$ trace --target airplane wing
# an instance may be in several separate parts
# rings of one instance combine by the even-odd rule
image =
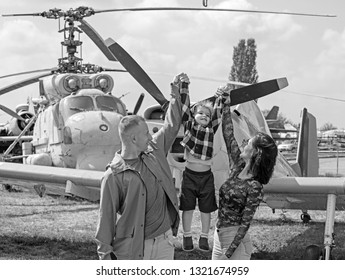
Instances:
[[[5,142],[12,142],[16,140],[18,136],[0,136],[0,141]],[[21,141],[30,141],[34,138],[31,136],[22,136],[21,139]]]
[[[264,200],[267,204],[267,205],[273,209],[284,209],[327,210],[328,199],[328,195],[335,195],[336,199],[335,210],[345,210],[345,178],[329,177],[281,177],[279,178],[272,178],[268,184],[264,186],[264,191],[265,195]]]
[[[101,180],[104,172],[98,171],[75,169],[64,168],[45,166],[20,164],[16,163],[10,163],[0,162],[0,183],[17,185],[29,188],[34,188],[41,195],[44,193],[58,194],[62,195],[71,194],[93,201],[98,201],[100,197],[100,192]]]
[[[277,133],[281,132],[286,133],[290,132],[294,133],[298,133],[298,130],[294,129],[286,129],[280,128],[282,129],[278,128],[274,128],[270,127],[269,129],[271,133]]]

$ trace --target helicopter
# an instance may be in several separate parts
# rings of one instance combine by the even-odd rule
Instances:
[[[118,98],[111,94],[114,84],[113,78],[103,72],[108,71],[126,72],[126,70],[116,69],[105,69],[96,65],[88,64],[82,64],[82,59],[76,56],[77,48],[83,43],[74,37],[76,33],[82,33],[81,29],[74,24],[77,19],[81,20],[90,12],[88,8],[81,7],[73,11],[69,10],[64,14],[58,9],[52,9],[44,15],[49,18],[55,18],[63,15],[65,19],[65,26],[63,30],[64,40],[61,44],[66,48],[67,56],[59,59],[58,66],[50,69],[48,73],[28,79],[1,89],[1,95],[15,89],[39,81],[39,98],[32,100],[35,110],[35,114],[29,113],[27,108],[19,108],[16,113],[1,105],[2,110],[12,115],[14,120],[7,126],[4,135],[17,135],[16,142],[22,140],[25,136],[32,142],[26,142],[25,150],[29,152],[23,155],[24,163],[59,167],[104,170],[106,163],[110,161],[114,153],[119,147],[120,140],[117,131],[117,125],[121,117],[128,113],[125,104]],[[125,54],[126,63],[132,64],[134,60],[119,46],[118,56]],[[132,113],[136,114],[144,98],[144,94],[141,94]],[[8,157],[10,150],[6,150],[3,154],[3,160],[12,160],[14,157]],[[109,51],[108,55],[111,60],[117,60]],[[84,22],[83,28],[92,28]],[[7,137],[9,141],[14,139]]]

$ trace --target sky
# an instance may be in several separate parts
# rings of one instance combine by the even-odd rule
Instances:
[[[341,0],[288,0],[208,0],[208,8],[245,9],[334,15],[338,17],[316,17],[250,13],[190,11],[118,12],[97,14],[85,19],[104,39],[111,37],[123,47],[141,66],[150,76],[168,100],[169,96],[169,85],[175,75],[185,71],[191,78],[190,93],[192,101],[197,101],[213,95],[217,87],[226,83],[232,64],[233,49],[241,39],[254,38],[257,46],[257,69],[260,81],[286,77],[289,83],[288,88],[259,99],[258,104],[262,110],[278,105],[283,116],[296,124],[300,122],[300,113],[304,107],[316,117],[318,128],[329,122],[339,129],[345,128],[345,21],[344,16],[345,2]],[[41,17],[0,17],[0,76],[14,73],[55,67],[61,54],[62,33],[58,33],[58,21]],[[81,6],[88,6],[98,10],[117,8],[150,7],[190,7],[203,8],[202,0],[148,0],[142,1],[126,0],[79,1],[25,0],[0,1],[1,14],[44,12],[54,7],[64,10]],[[156,104],[155,100],[127,73],[111,74],[115,79],[114,95],[121,98],[131,112],[141,92],[146,93],[140,113],[148,106]],[[83,46],[82,53],[83,62],[96,64],[108,68],[123,68],[118,62],[109,62],[86,35],[82,35]],[[38,97],[38,83],[0,96],[0,103],[14,110],[18,104],[26,103],[27,99]],[[0,79],[0,88],[31,76],[23,75],[10,78]],[[0,111],[0,123],[5,122],[11,117]]]

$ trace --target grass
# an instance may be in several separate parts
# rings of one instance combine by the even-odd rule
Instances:
[[[97,259],[96,248],[94,241],[94,235],[96,228],[99,204],[85,201],[58,197],[54,198],[47,196],[40,198],[33,191],[14,187],[11,192],[0,186],[0,260],[30,260],[34,259],[45,260],[90,260]],[[250,231],[254,248],[252,259],[264,259],[269,260],[278,259],[293,260],[300,259],[306,246],[312,244],[323,245],[325,211],[308,211],[313,220],[305,226],[300,219],[300,211],[289,211],[283,212],[278,209],[274,215],[271,209],[265,206],[260,206],[254,218]],[[332,253],[333,259],[345,260],[345,213],[337,210],[335,221],[336,245]],[[192,259],[211,259],[211,252],[206,253],[197,249],[191,252],[184,252],[181,247],[182,234],[181,229],[176,240],[175,259],[183,260]],[[199,212],[195,211],[192,229],[194,242],[196,247],[200,230],[200,219]],[[214,225],[217,213],[213,213],[211,222],[210,245],[212,245]]]

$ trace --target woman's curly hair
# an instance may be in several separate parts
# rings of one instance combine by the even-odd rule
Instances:
[[[264,133],[260,132],[253,138],[252,143],[253,147],[256,151],[253,155],[251,159],[250,165],[250,169],[253,175],[254,175],[254,179],[258,181],[262,184],[267,184],[269,181],[273,173],[277,155],[278,155],[278,151],[277,146],[274,140],[268,135]]]

